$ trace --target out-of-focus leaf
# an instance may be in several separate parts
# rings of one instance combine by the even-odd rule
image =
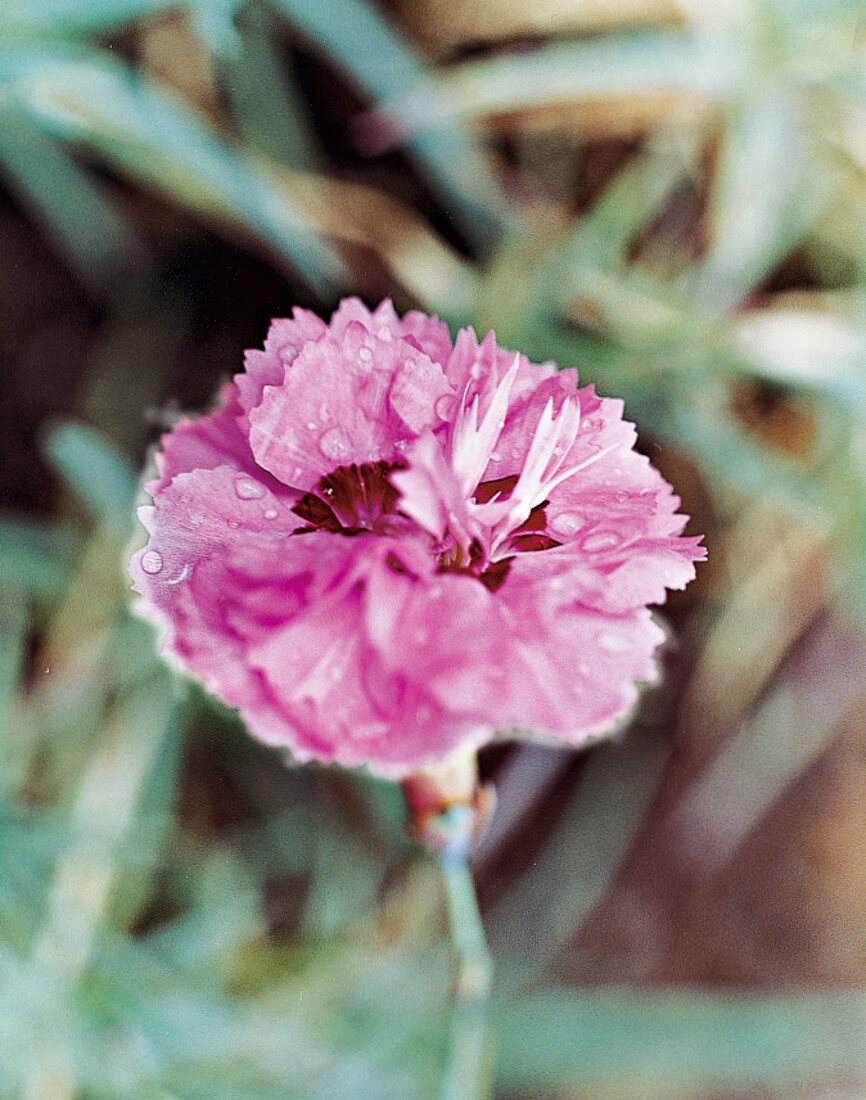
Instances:
[[[51,49],[9,52],[0,65],[0,79],[35,124],[60,137],[87,143],[113,166],[169,194],[177,202],[205,216],[245,228],[288,260],[309,282],[321,289],[335,281],[342,270],[341,261],[310,225],[305,211],[285,188],[276,192],[240,148],[229,144],[203,117],[197,116],[167,90],[139,76],[113,58],[94,50]]]
[[[271,0],[306,36],[335,61],[376,101],[391,100],[403,94],[423,77],[425,69],[415,52],[371,4],[361,0]],[[483,241],[489,230],[507,220],[508,211],[499,185],[485,157],[461,127],[452,125],[447,132],[419,136],[411,142],[411,150],[429,177],[447,198],[449,213],[471,241]]]
[[[53,36],[106,32],[175,6],[172,0],[0,0],[0,26],[6,35],[20,34]]]
[[[457,313],[463,316],[472,309],[479,291],[479,281],[473,268],[433,232],[412,208],[370,187],[311,175],[290,175],[262,165],[262,169],[277,186],[290,187],[303,203],[312,224],[322,232],[373,250],[399,281],[430,310],[449,315]]]
[[[69,421],[54,428],[46,438],[45,446],[48,457],[88,508],[95,520],[106,520],[124,530],[128,529],[135,490],[135,482],[127,462],[102,434],[86,425]]]
[[[735,104],[729,108],[709,214],[709,249],[698,266],[682,278],[682,293],[710,314],[724,312],[736,305],[802,238],[826,201],[824,178],[809,170],[797,102],[786,93],[771,86],[753,92],[748,101]]]
[[[87,174],[77,166],[59,143],[43,133],[13,105],[6,103],[0,107],[0,164],[26,204],[33,208],[85,284],[95,294],[102,297],[115,290],[119,277],[132,270],[140,270],[151,263],[145,249],[120,210]]]
[[[174,967],[181,969],[199,985],[221,987],[228,981],[236,964],[238,952],[244,944],[265,933],[264,917],[260,910],[260,894],[239,860],[228,851],[213,850],[195,874],[192,884],[193,898],[190,910],[148,937],[149,946]]]
[[[3,728],[11,709],[12,700],[19,683],[19,679],[25,654],[26,636],[28,625],[29,602],[26,596],[14,587],[8,586],[8,580],[0,592],[0,728]]]
[[[135,827],[141,799],[164,739],[173,726],[175,698],[169,675],[161,668],[130,691],[109,710],[81,769],[71,801],[69,841],[59,858],[51,888],[46,919],[34,942],[34,961],[59,975],[62,981],[73,984],[79,980],[98,939],[100,925],[107,911],[117,867],[117,852],[125,836]]]
[[[683,694],[678,721],[680,736],[694,756],[705,759],[734,733],[757,703],[789,649],[826,607],[830,586],[827,539],[764,501],[741,509],[726,542],[726,562],[731,580],[722,605],[710,626],[700,630],[701,648],[695,667]]]
[[[235,55],[227,59],[223,73],[223,79],[230,97],[233,115],[243,134],[258,148],[276,162],[290,168],[309,171],[318,168],[320,157],[312,127],[303,105],[301,95],[273,40],[275,17],[255,4],[248,4],[237,14],[241,46]]]
[[[519,982],[531,980],[572,937],[610,886],[614,876],[653,797],[670,749],[658,736],[632,732],[624,742],[595,748],[559,819],[555,831],[529,870],[493,909],[486,924],[492,950],[508,968],[508,978]]]
[[[544,1090],[545,1094],[613,1096],[620,1100],[689,1100],[696,1096],[759,1093],[772,1096],[819,1095],[841,1080],[866,1085],[866,1055],[861,1038],[866,1022],[866,1001],[862,993],[806,993],[783,996],[706,994],[655,990],[645,993],[617,990],[542,993],[500,1005],[495,1016],[499,1036],[497,1078],[501,1089]]]
[[[866,639],[861,628],[852,622],[830,618],[814,627],[770,694],[734,738],[725,743],[702,776],[691,787],[675,811],[671,824],[679,854],[701,873],[712,874],[731,859],[741,842],[784,792],[828,746],[845,714],[866,697],[862,674],[866,666]]]
[[[866,410],[866,310],[837,312],[795,307],[793,303],[788,309],[782,305],[744,313],[732,323],[732,340],[736,349],[756,374],[789,385],[804,386],[819,393],[835,396],[856,414],[863,415]]]
[[[745,76],[747,59],[734,42],[722,36],[667,31],[596,38],[588,41],[560,42],[519,53],[464,62],[440,73],[430,75],[400,95],[400,88],[391,91],[389,100],[373,114],[386,131],[403,135],[446,128],[458,121],[465,122],[493,113],[604,96],[676,93],[726,99]]]
[[[184,341],[189,334],[193,308],[192,294],[189,287],[176,286],[166,279],[142,277],[137,273],[113,297],[104,323],[100,328],[87,361],[80,405],[82,414],[110,436],[112,443],[123,447],[128,452],[139,451],[153,429],[147,418],[161,398],[169,370],[177,361]]]
[[[2,569],[3,585],[11,591],[17,589],[46,603],[56,600],[63,593],[84,544],[79,534],[66,528],[42,526],[22,521],[4,520],[0,522],[0,569]]]

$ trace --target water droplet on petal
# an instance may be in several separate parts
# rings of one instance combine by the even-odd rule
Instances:
[[[622,540],[617,533],[610,531],[593,531],[586,536],[581,542],[581,549],[588,553],[598,553],[615,549],[620,545]]]
[[[327,423],[330,419],[330,413],[327,405],[323,403],[320,407],[319,411],[319,415],[320,419],[323,423]]]
[[[557,535],[568,536],[572,536],[584,526],[584,517],[578,513],[572,512],[563,512],[551,517],[549,521],[550,530]]]
[[[333,427],[324,432],[319,441],[319,449],[323,456],[332,460],[339,461],[348,458],[352,452],[351,442],[343,429],[338,427]]]
[[[490,453],[490,459],[497,462],[501,460],[501,454],[495,450]]]
[[[404,362],[404,366],[405,370],[409,372],[413,371],[416,367],[416,362],[413,358],[409,357]]]
[[[163,567],[163,559],[160,553],[155,550],[148,550],[143,555],[141,559],[141,567],[147,573],[152,575],[160,572]]]
[[[318,424],[314,421],[307,421],[306,426],[309,431],[313,431],[317,430]]]
[[[368,346],[364,346],[360,348],[358,355],[360,359],[366,362],[370,362],[372,360],[373,356],[372,350]]]
[[[252,479],[247,477],[242,477],[236,480],[235,487],[237,496],[242,499],[258,499],[264,496],[265,492],[264,487]]]
[[[392,333],[389,327],[383,324],[377,331],[378,338],[386,342],[391,341],[392,337]]]
[[[295,359],[298,354],[298,348],[294,345],[288,344],[281,347],[279,354],[281,359],[286,363],[290,363]]]
[[[277,518],[278,514],[278,510],[275,508],[268,508],[264,513],[265,518],[270,519]]]

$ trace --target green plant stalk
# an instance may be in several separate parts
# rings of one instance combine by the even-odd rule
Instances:
[[[479,912],[473,880],[464,854],[445,851],[440,858],[452,943],[457,961],[448,1060],[442,1084],[442,1100],[480,1100],[489,1095],[490,1078],[488,1061],[486,1057],[488,1004],[492,975],[492,962]]]

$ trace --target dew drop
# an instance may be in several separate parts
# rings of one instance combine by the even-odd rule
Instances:
[[[287,344],[280,349],[280,358],[286,363],[290,363],[295,359],[298,354],[298,349],[295,345]]]
[[[148,550],[143,555],[141,561],[141,567],[147,573],[153,575],[159,573],[163,567],[163,559],[160,553],[155,550]]]
[[[492,451],[490,455],[490,459],[497,462],[501,460],[501,454],[496,451]]]
[[[417,365],[415,359],[408,357],[404,362],[403,366],[406,371],[410,372],[414,371]]]
[[[578,670],[580,674],[584,676],[588,676],[591,670],[589,665],[585,662],[581,662],[578,666]]]
[[[268,508],[264,513],[264,517],[268,519],[273,519],[277,518],[278,514],[278,510],[275,508]]]
[[[237,520],[232,519],[228,521],[228,526],[233,529],[237,529],[239,525]]]
[[[313,431],[317,430],[318,424],[314,421],[307,421],[306,426],[309,431]]]
[[[584,524],[584,519],[579,513],[569,512],[564,512],[551,517],[549,522],[549,526],[552,532],[558,535],[571,536],[575,534]]]
[[[236,480],[235,486],[236,492],[238,497],[245,500],[254,499],[258,499],[264,496],[265,490],[259,483],[248,477],[242,477]]]
[[[383,341],[388,342],[392,341],[392,332],[388,326],[382,325],[377,331],[377,337]]]
[[[366,362],[372,361],[373,355],[372,351],[368,346],[364,346],[360,348],[358,355],[360,359]]]
[[[584,538],[581,543],[581,549],[588,553],[599,553],[617,548],[621,543],[621,539],[619,535],[611,531],[593,531]]]
[[[337,461],[345,459],[351,455],[352,449],[350,441],[344,430],[338,427],[333,427],[323,433],[319,441],[319,449],[323,456],[329,459]]]
[[[327,405],[323,403],[320,407],[319,411],[319,415],[320,419],[323,423],[327,423],[330,419],[330,413]]]

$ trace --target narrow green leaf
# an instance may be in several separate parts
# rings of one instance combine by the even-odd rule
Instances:
[[[662,737],[634,730],[621,742],[595,747],[557,825],[557,829],[528,871],[494,907],[487,921],[488,936],[493,953],[509,968],[509,980],[526,981],[548,964],[584,922],[609,887],[654,794],[670,750]]]
[[[839,993],[820,992],[774,996],[653,990],[646,992],[613,989],[538,994],[500,1005],[495,1015],[499,1035],[497,1081],[502,1089],[542,1090],[546,1093],[615,1096],[619,1100],[690,1100],[695,1096],[757,1094],[782,1098],[797,1095],[819,1095],[841,1081],[866,1086],[866,1049],[861,1039],[866,1025],[866,999],[861,992]]]
[[[0,26],[5,34],[11,35],[15,33],[33,35],[41,34],[54,37],[106,32],[177,6],[172,0],[0,0]]]
[[[18,590],[49,604],[57,600],[67,587],[73,569],[83,546],[82,537],[67,528],[42,526],[22,521],[4,520],[0,522],[0,569],[2,569],[3,583],[10,591]]]
[[[106,520],[125,529],[129,525],[136,486],[134,477],[126,461],[102,434],[85,424],[68,421],[52,429],[46,438],[45,447],[50,460],[87,507],[96,520]]]
[[[275,17],[255,4],[247,4],[237,16],[241,45],[236,54],[227,58],[223,68],[223,80],[230,98],[234,117],[242,133],[258,148],[276,162],[294,169],[312,171],[319,167],[320,158],[314,133],[292,74],[278,51],[274,38]]]
[[[43,133],[13,105],[6,103],[0,109],[0,163],[6,177],[47,228],[59,249],[91,291],[101,298],[115,290],[119,281],[130,271],[139,271],[151,263],[146,250],[119,208],[71,158],[59,143]]]
[[[784,89],[758,83],[742,101],[729,106],[709,214],[709,248],[699,264],[682,278],[680,292],[706,312],[723,313],[737,304],[802,239],[826,203],[827,178],[810,170],[798,98]]]
[[[734,41],[724,36],[695,32],[632,33],[570,42],[557,42],[530,50],[465,62],[419,81],[413,88],[391,90],[390,97],[377,116],[406,135],[441,129],[483,117],[489,113],[573,102],[596,97],[664,93],[697,93],[725,100],[745,77],[747,59]]]
[[[204,216],[242,226],[280,254],[311,284],[323,291],[341,277],[343,262],[312,227],[309,216],[288,185],[278,188],[270,174],[259,168],[249,151],[228,142],[209,123],[168,90],[140,76],[104,51],[53,48],[49,50],[20,50],[6,55],[0,68],[0,77],[36,125],[59,137],[86,143],[112,166],[168,194],[175,201]]]
[[[396,32],[371,3],[360,0],[271,0],[274,7],[279,10],[315,44],[342,67],[374,101],[387,101],[400,96],[424,77],[425,67],[413,48]],[[447,200],[450,213],[470,240],[480,243],[509,217],[504,197],[485,157],[461,126],[452,126],[442,132],[418,136],[410,142],[411,152]]]

